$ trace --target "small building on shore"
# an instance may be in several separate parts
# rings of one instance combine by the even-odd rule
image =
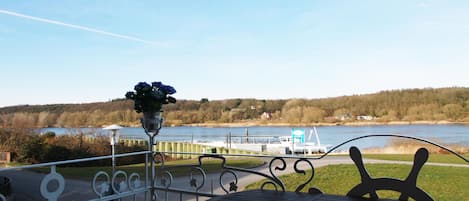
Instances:
[[[374,119],[374,117],[373,116],[365,115],[363,116],[356,116],[356,120],[364,120],[369,121]]]

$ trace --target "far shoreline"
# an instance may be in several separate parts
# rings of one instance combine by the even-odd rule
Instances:
[[[454,125],[469,125],[469,122],[453,122],[444,120],[446,121],[401,121],[379,122],[371,121],[367,122],[363,121],[357,122],[349,122],[327,123],[300,124],[282,123],[272,123],[254,122],[256,121],[248,122],[222,123],[198,123],[192,124],[172,125],[166,127],[176,127],[180,126],[195,127],[258,127],[256,126],[263,127],[297,127],[320,126],[374,126],[397,125]]]

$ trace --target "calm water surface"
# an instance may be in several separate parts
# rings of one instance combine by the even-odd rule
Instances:
[[[456,144],[469,146],[469,126],[465,125],[381,125],[377,126],[332,126],[316,127],[322,144],[336,145],[349,139],[365,135],[376,134],[396,134],[422,138],[430,140],[444,145],[451,144]],[[247,130],[249,136],[270,136],[274,137],[291,135],[291,131],[292,127],[271,127],[267,126],[249,127],[218,127],[214,128],[208,127],[163,127],[160,132],[156,139],[160,141],[184,141],[188,142],[193,141],[224,141],[230,132],[234,139],[243,140]],[[68,134],[76,134],[82,132],[90,133],[92,135],[107,135],[108,132],[99,128],[86,128],[76,129],[54,128],[44,128],[40,132],[52,131],[59,135]],[[390,138],[386,137],[381,137],[377,138],[366,138],[351,144],[365,148],[372,147],[381,147],[389,143]],[[142,128],[134,128],[126,127],[120,130],[121,136],[133,137],[146,139],[146,136]],[[308,137],[310,127],[299,127],[306,130],[306,140],[315,141],[315,137]],[[260,137],[255,139],[262,140]]]

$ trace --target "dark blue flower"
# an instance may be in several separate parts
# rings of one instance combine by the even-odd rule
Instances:
[[[143,88],[147,87],[151,87],[148,83],[144,82],[139,82],[134,88],[137,92],[142,90]]]
[[[148,92],[152,91],[152,87],[149,85],[144,87],[143,86],[142,91],[145,92],[143,93]]]
[[[161,110],[163,104],[174,103],[176,102],[176,98],[167,95],[176,93],[176,90],[171,86],[162,84],[161,82],[152,82],[151,85],[145,82],[139,82],[134,88],[135,92],[131,91],[126,93],[126,98],[134,100],[134,108],[137,113],[144,112],[156,112]]]
[[[135,93],[130,91],[128,92],[127,92],[125,96],[126,96],[127,99],[135,99]]]
[[[164,85],[162,84],[160,88],[160,91],[161,89],[164,93],[168,94],[172,94],[176,93],[176,91],[173,87],[168,85]]]
[[[160,91],[153,91],[150,93],[151,97],[155,100],[159,100],[160,101],[164,99],[165,95],[166,94],[162,94],[164,93]]]
[[[163,84],[160,82],[152,82],[152,87],[160,88],[159,87]]]

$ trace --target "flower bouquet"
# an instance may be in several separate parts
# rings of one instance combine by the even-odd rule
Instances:
[[[142,125],[147,132],[156,134],[160,128],[163,120],[161,117],[162,108],[163,104],[174,103],[176,102],[176,99],[169,95],[176,93],[176,90],[171,86],[162,84],[161,82],[152,82],[151,85],[145,82],[140,82],[134,87],[135,93],[134,91],[130,91],[125,94],[126,98],[134,101],[134,108],[137,113],[143,113]]]

